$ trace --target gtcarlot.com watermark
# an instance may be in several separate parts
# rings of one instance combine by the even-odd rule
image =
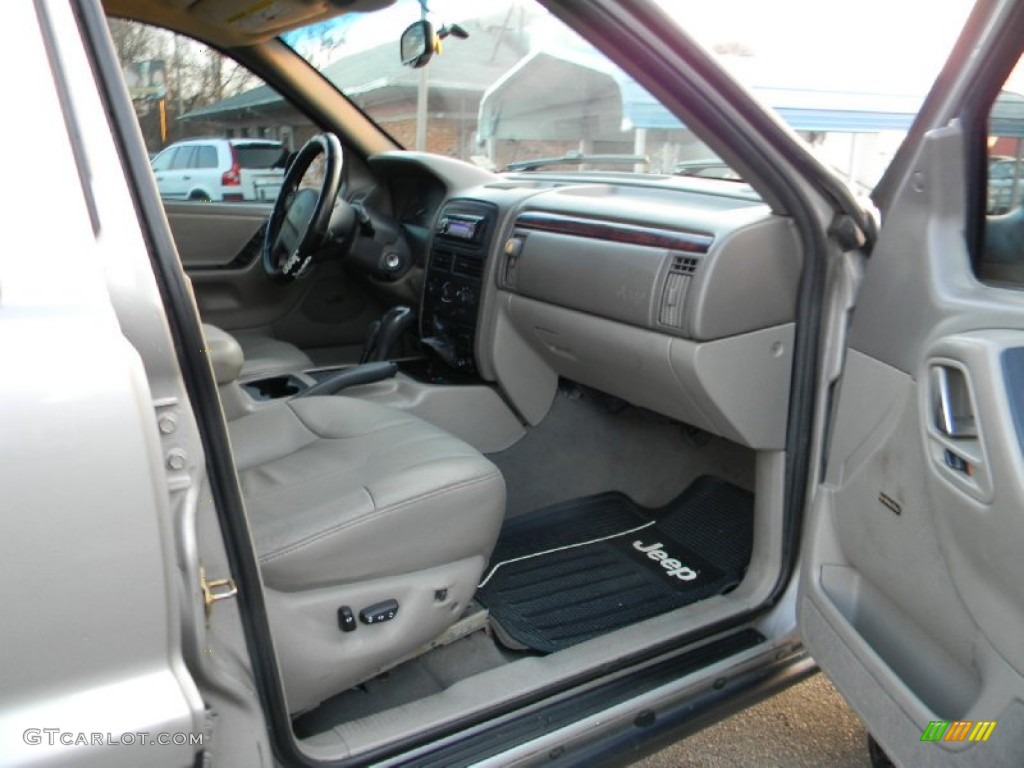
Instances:
[[[174,745],[202,745],[204,734],[199,734],[180,732],[127,732],[116,734],[97,732],[83,732],[65,731],[58,728],[30,728],[23,731],[22,738],[27,745],[68,746]]]

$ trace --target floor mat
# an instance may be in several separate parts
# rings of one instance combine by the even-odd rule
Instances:
[[[726,591],[738,584],[751,557],[753,494],[716,478],[705,476],[698,479],[675,500],[657,511],[641,508],[621,493],[609,492],[563,503],[511,519],[505,524],[476,598],[489,609],[498,636],[513,645],[549,653]]]

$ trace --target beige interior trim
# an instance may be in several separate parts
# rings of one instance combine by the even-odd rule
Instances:
[[[391,5],[394,0],[349,0],[344,9],[323,0],[311,3],[304,0],[275,0],[272,6],[251,0],[124,0],[103,0],[104,9],[109,15],[135,19],[159,26],[170,28],[225,47],[237,47],[257,44],[297,27],[325,20],[346,12],[365,12],[377,10]]]

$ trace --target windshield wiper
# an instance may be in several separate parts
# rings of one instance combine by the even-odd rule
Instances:
[[[627,164],[632,165],[641,163],[645,164],[649,163],[649,159],[646,155],[628,154],[585,154],[578,152],[570,152],[558,157],[533,159],[512,162],[507,165],[505,171],[526,171],[535,170],[547,166],[555,165],[600,163],[609,164]]]

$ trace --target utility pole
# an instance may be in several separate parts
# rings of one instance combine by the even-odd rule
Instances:
[[[416,125],[415,147],[416,151],[426,151],[427,139],[428,101],[429,86],[428,65],[419,69],[419,80],[417,96]]]
[[[183,90],[181,76],[180,39],[178,34],[173,35],[174,45],[174,59],[175,75],[174,80],[177,102],[176,114],[175,115],[176,138],[181,139],[180,122],[183,111]]]

